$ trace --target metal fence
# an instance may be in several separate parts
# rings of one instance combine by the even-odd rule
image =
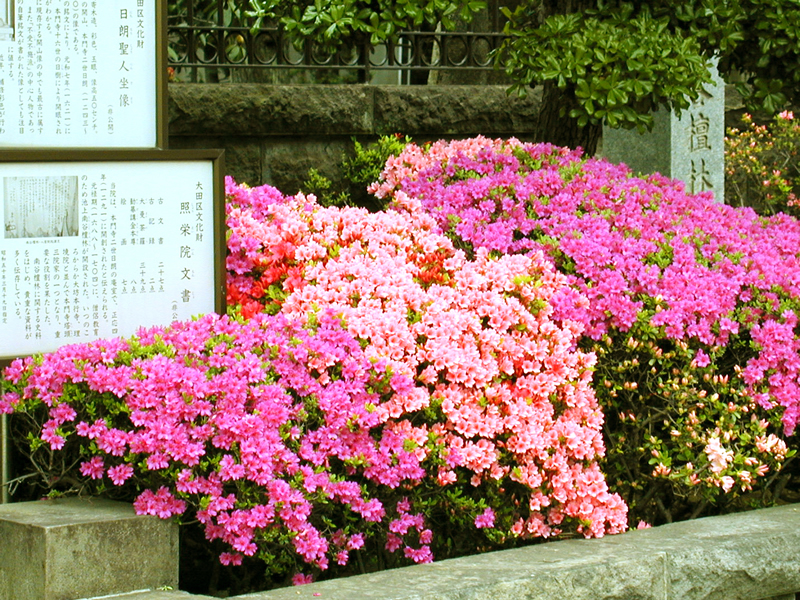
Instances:
[[[184,80],[195,81],[200,79],[218,81],[229,79],[234,72],[297,70],[321,73],[336,71],[346,81],[369,82],[379,72],[390,72],[398,75],[398,83],[408,83],[415,73],[427,73],[438,70],[481,71],[494,71],[493,51],[499,47],[505,37],[500,31],[499,13],[495,10],[488,18],[490,32],[459,31],[455,32],[408,31],[400,34],[395,42],[374,46],[365,42],[343,46],[333,53],[308,40],[298,49],[278,26],[263,26],[255,31],[250,27],[243,12],[231,12],[224,0],[186,0],[186,5],[176,14],[170,14],[168,21],[169,64]],[[202,4],[202,12],[197,10],[197,4]]]

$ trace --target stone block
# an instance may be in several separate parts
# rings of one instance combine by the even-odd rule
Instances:
[[[299,588],[285,588],[237,597],[237,600],[284,600],[319,597],[329,600],[483,600],[603,600],[662,600],[666,598],[665,559],[663,554],[639,556],[633,551],[612,551],[589,541],[565,541],[556,543],[449,560],[377,573],[315,583]]]
[[[232,137],[225,136],[213,137],[173,136],[170,140],[169,147],[173,150],[201,149],[216,148],[224,150],[224,175],[233,177],[239,183],[246,183],[253,186],[261,184],[262,158],[262,143],[260,139],[248,137]]]
[[[508,94],[505,86],[482,86],[476,94],[476,86],[381,86],[375,88],[375,103],[374,114],[375,132],[382,135],[397,133],[433,138],[444,136],[471,137],[480,134],[488,136],[528,136],[534,134],[541,104],[541,93],[534,89],[524,98]]]
[[[725,85],[717,70],[714,66],[711,71],[713,82],[701,92],[698,100],[680,114],[662,109],[653,113],[655,124],[651,132],[640,134],[635,130],[628,130],[603,127],[602,155],[611,162],[624,163],[636,172],[646,174],[658,172],[666,176],[684,181],[688,192],[693,193],[712,191],[717,201],[724,202]]]
[[[0,505],[0,597],[4,600],[70,600],[171,586],[178,587],[178,530],[174,523],[153,517],[137,515],[129,504],[94,498],[67,498]]]

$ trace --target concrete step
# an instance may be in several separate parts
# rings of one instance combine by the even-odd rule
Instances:
[[[58,499],[0,505],[0,600],[66,600],[124,593],[134,590],[154,590],[164,586],[178,587],[178,527],[173,522],[155,517],[137,515],[130,504],[94,498],[65,498]]]

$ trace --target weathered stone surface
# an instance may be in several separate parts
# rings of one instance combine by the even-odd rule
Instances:
[[[272,141],[264,141],[262,150],[264,159],[261,174],[262,181],[267,181],[286,194],[293,194],[301,190],[310,168],[315,168],[323,175],[335,181],[340,175],[340,166],[344,155],[353,145],[349,137],[327,137],[301,139],[282,137]]]
[[[169,121],[170,135],[208,136],[213,135],[250,137],[255,136],[296,135],[364,134],[371,133],[372,88],[358,85],[317,85],[277,86],[262,84],[170,84],[169,89]]]
[[[789,600],[800,586],[800,506],[792,505],[658,527],[595,540],[571,540],[405,568],[373,574],[242,596],[238,600],[284,600],[320,597],[330,600],[469,600],[585,600]]]
[[[288,600],[320,598],[331,600],[614,600],[794,600],[800,579],[800,504],[680,523],[592,540],[569,540],[306,585],[238,596],[237,600]],[[120,533],[119,520],[131,517],[115,503],[94,502],[88,515],[85,500],[0,506],[0,599],[72,600],[81,597],[68,590],[49,595],[26,582],[39,571],[46,570],[54,579],[85,578],[84,570],[99,570],[118,587],[137,591],[112,596],[123,600],[201,600],[208,597],[177,591],[157,591],[157,586],[128,581],[119,568],[161,561],[151,543]],[[71,527],[73,531],[48,540],[26,544],[18,533],[26,528],[44,528],[43,521],[52,529]],[[110,521],[117,534],[87,529]],[[108,551],[121,549],[126,560]],[[5,512],[17,506],[12,518]],[[138,546],[138,552],[131,552],[130,545]]]
[[[652,131],[642,134],[635,131],[604,127],[602,154],[612,162],[625,162],[633,171],[647,174],[655,172],[686,182],[686,190],[692,193],[711,191],[719,202],[724,202],[724,183],[725,85],[716,68],[712,68],[713,85],[708,85],[693,104],[679,115],[662,109],[653,113],[655,124]]]
[[[533,133],[540,104],[540,94],[532,93],[525,98],[507,94],[505,86],[393,86],[321,85],[277,86],[253,84],[171,84],[169,88],[169,125],[171,137],[194,136],[319,136],[380,135],[398,132],[411,135],[524,135]]]
[[[130,505],[98,499],[67,499],[0,505],[0,595],[3,600],[66,600],[177,585],[178,573],[178,534],[176,524],[153,517],[137,516]]]
[[[479,134],[491,137],[516,137],[531,142],[540,103],[540,96],[534,92],[524,99],[507,95],[505,86],[396,86],[318,85],[278,86],[254,84],[171,84],[169,90],[169,148],[225,148],[226,172],[238,182],[253,185],[270,184],[289,195],[300,190],[311,166],[336,183],[340,180],[342,155],[352,150],[352,136],[366,144],[385,134],[402,133],[422,142],[448,137],[471,137]]]
[[[381,86],[375,88],[375,108],[374,113],[375,131],[378,135],[397,133],[412,135],[457,135],[469,137],[479,134],[490,136],[516,136],[533,134],[541,102],[538,94],[532,93],[523,99],[506,93],[506,86],[412,86]]]
[[[200,595],[195,595],[180,591],[172,590],[155,590],[151,591],[140,591],[103,597],[103,600],[202,600],[211,599],[212,597]],[[86,598],[80,600],[100,600],[96,599]]]
[[[170,149],[201,149],[216,148],[225,150],[224,161],[225,175],[232,176],[238,183],[247,183],[251,185],[259,185],[262,181],[264,144],[257,138],[220,136],[216,137],[205,137],[177,136],[170,139]]]

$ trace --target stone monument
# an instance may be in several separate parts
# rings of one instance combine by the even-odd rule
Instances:
[[[605,126],[603,131],[602,156],[613,163],[624,163],[637,173],[648,174],[655,172],[686,182],[686,192],[693,193],[712,191],[717,201],[724,202],[724,129],[725,85],[715,65],[711,67],[713,83],[701,91],[699,98],[678,116],[674,111],[658,110],[653,114],[655,122],[653,130],[641,135],[635,130],[616,129]]]

